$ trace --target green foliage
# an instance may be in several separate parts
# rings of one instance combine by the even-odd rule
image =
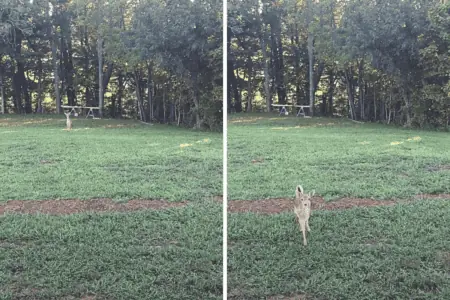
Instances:
[[[4,80],[6,111],[31,113],[38,110],[38,104],[46,96],[51,97],[55,94],[54,77],[58,74],[63,104],[94,106],[99,105],[99,58],[102,58],[103,74],[102,86],[105,93],[104,105],[107,109],[106,114],[115,117],[125,115],[149,121],[199,127],[217,112],[208,110],[216,99],[201,100],[205,107],[200,107],[200,101],[196,95],[221,93],[222,69],[222,30],[221,1],[213,0],[192,1],[188,0],[168,1],[138,1],[134,0],[96,1],[77,0],[69,1],[58,1],[40,0],[20,2],[8,0],[0,12],[0,54],[5,54],[4,65],[0,65],[0,75]],[[46,103],[43,108],[48,112],[56,111],[55,101]],[[51,44],[56,43],[56,53],[52,52]],[[21,41],[13,39],[20,34]],[[52,66],[53,58],[58,66]],[[208,115],[196,115],[198,111]],[[181,101],[179,94],[184,94]]]
[[[447,128],[450,126],[450,98],[447,91],[442,86],[435,84],[426,84],[418,93],[415,108],[415,116],[414,121],[418,127]]]
[[[308,75],[309,63],[307,44],[308,34],[313,40],[313,84],[317,85],[315,104],[316,110],[327,115],[338,113],[347,114],[352,107],[352,119],[392,122],[408,126],[435,127],[448,127],[448,104],[450,97],[445,91],[449,89],[450,56],[449,39],[450,26],[449,3],[441,5],[441,1],[417,0],[406,1],[390,0],[383,1],[361,0],[339,1],[335,0],[315,1],[288,1],[232,1],[229,23],[234,34],[230,50],[239,89],[243,94],[256,89],[258,93],[264,95],[264,77],[269,75],[270,87],[276,104],[281,90],[285,90],[289,102],[306,103],[311,83]],[[258,37],[266,31],[270,65],[268,75],[264,71]],[[250,58],[254,61],[255,74],[252,79],[246,72]],[[277,53],[283,49],[284,69],[279,70]],[[279,82],[280,72],[285,75],[284,82]],[[255,108],[260,110],[262,105],[255,100]],[[437,86],[427,88],[427,84]],[[273,21],[279,19],[280,25]],[[432,106],[432,112],[427,111]]]

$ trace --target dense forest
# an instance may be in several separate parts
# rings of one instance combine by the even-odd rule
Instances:
[[[29,114],[34,113],[62,113],[61,105],[70,105],[99,107],[98,112],[101,117],[133,117],[145,122],[160,122],[200,128],[221,129],[222,116],[222,2],[218,0],[114,0],[110,1],[102,0],[0,0],[0,63],[1,113]]]
[[[448,127],[450,120],[450,2],[445,0],[239,0],[228,0],[228,106],[230,112],[271,111],[273,103],[284,104],[307,105],[306,112],[311,115],[331,116],[336,115],[347,116],[353,120],[393,123],[411,127]]]

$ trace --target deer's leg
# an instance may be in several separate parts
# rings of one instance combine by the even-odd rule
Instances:
[[[309,221],[310,220],[306,220],[306,227],[308,232],[310,232]]]
[[[306,229],[305,231],[306,224],[305,220],[301,220],[303,221],[300,221],[300,230],[302,231],[303,239],[303,244],[306,245],[307,245],[306,236]]]
[[[297,217],[297,221],[299,226],[300,231],[303,231],[304,226],[303,225],[303,221],[298,218]]]

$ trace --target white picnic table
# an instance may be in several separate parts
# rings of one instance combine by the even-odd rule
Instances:
[[[311,107],[308,105],[302,105],[284,104],[271,104],[271,106],[276,107],[281,107],[279,116],[280,115],[285,115],[287,111],[286,108],[287,107],[294,107],[299,108],[299,109],[296,116],[298,117],[301,116],[305,117],[306,115],[304,109],[304,108],[308,107],[307,108]]]
[[[77,110],[78,108],[80,112],[80,113],[85,109],[89,109],[87,114],[86,117],[87,118],[91,116],[94,120],[95,117],[94,114],[94,110],[98,110],[101,108],[99,107],[79,106],[73,106],[65,105],[61,105],[62,108],[70,109],[70,113],[75,112],[73,113],[78,113]]]

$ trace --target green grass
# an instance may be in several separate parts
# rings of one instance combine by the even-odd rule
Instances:
[[[450,202],[441,200],[425,200],[408,205],[400,204],[393,207],[361,208],[337,212],[329,211],[315,211],[310,220],[311,232],[308,236],[308,246],[303,248],[301,234],[295,225],[293,215],[287,213],[262,217],[254,214],[230,214],[229,219],[229,268],[228,275],[229,295],[236,299],[264,299],[269,296],[292,295],[306,294],[309,299],[358,299],[450,299]]]
[[[228,260],[229,296],[233,299],[281,299],[342,299],[350,300],[395,299],[450,299],[450,200],[423,200],[389,207],[361,208],[337,211],[314,211],[310,220],[311,232],[308,236],[308,247],[302,246],[302,238],[292,212],[275,215],[260,215],[249,213],[233,213],[229,215],[228,241],[229,247]],[[234,114],[228,120],[228,198],[246,200],[294,196],[295,185],[301,184],[307,192],[312,190],[329,200],[346,196],[384,199],[395,198],[408,198],[421,193],[450,193],[450,171],[444,168],[450,166],[450,137],[448,133],[417,131],[376,124],[360,124],[341,119],[280,117],[266,114]],[[420,140],[407,140],[419,136]]]
[[[421,193],[450,193],[450,170],[428,171],[439,165],[445,165],[450,169],[450,133],[411,130],[378,124],[358,124],[344,119],[279,117],[275,114],[233,114],[228,121],[228,177],[229,198],[246,200],[276,197],[292,197],[294,193],[293,187],[300,183],[308,191],[315,189],[317,194],[329,199],[347,196],[382,199],[395,198],[408,198]],[[406,141],[417,136],[422,139],[418,141]],[[262,159],[263,163],[252,163],[252,160]],[[403,142],[397,145],[391,145],[392,142]]]
[[[145,211],[125,213],[87,213],[64,216],[32,215],[0,215],[0,300],[39,299],[220,299],[222,294],[222,231],[221,206],[211,202],[209,197],[222,194],[222,134],[201,132],[160,125],[150,126],[130,120],[97,120],[75,119],[72,132],[64,131],[65,119],[60,116],[1,116],[0,121],[0,180],[1,184],[0,203],[10,199],[23,199],[32,200],[69,198],[86,199],[104,197],[117,200],[162,198],[170,201],[191,200],[189,207],[157,211]],[[191,144],[183,148],[179,144]]]
[[[7,215],[0,218],[0,300],[25,299],[173,299],[221,299],[222,291],[222,222],[220,205],[209,203],[196,203],[187,207],[158,211],[144,211],[133,213],[83,214],[60,216],[36,215],[38,216]]]
[[[222,194],[222,133],[201,132],[160,125],[149,126],[132,120],[96,120],[80,118],[73,121],[73,132],[64,131],[65,123],[65,116],[49,116],[28,117],[16,116],[0,116],[0,179],[1,185],[0,202],[10,199],[44,199],[75,198],[84,199],[101,197],[117,199],[148,198],[163,198],[171,201],[190,200],[194,201]],[[192,146],[180,147],[181,144],[192,144]]]

